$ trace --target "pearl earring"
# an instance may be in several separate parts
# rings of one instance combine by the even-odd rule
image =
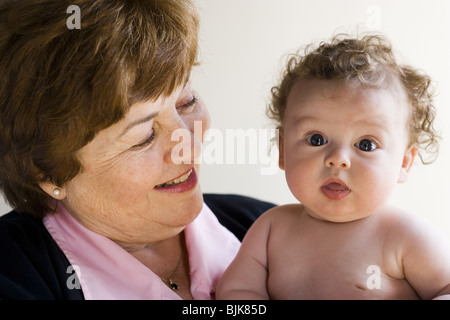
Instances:
[[[61,190],[59,188],[55,188],[53,191],[53,195],[56,197],[60,196],[61,194]]]

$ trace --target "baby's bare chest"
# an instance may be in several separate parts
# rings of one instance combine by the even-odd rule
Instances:
[[[269,273],[268,286],[271,297],[275,299],[405,299],[418,298],[403,276],[402,267],[398,262],[395,252],[388,252],[383,239],[372,234],[357,231],[353,233],[332,234],[326,230],[317,230],[313,232],[295,233],[286,233],[270,239],[268,257]]]

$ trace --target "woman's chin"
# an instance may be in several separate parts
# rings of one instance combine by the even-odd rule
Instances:
[[[179,227],[185,226],[192,222],[197,218],[201,211],[203,206],[203,196],[201,190],[199,186],[197,186],[190,195],[189,199],[184,199],[184,201],[179,201],[180,205],[174,209],[178,212],[177,217],[176,223],[177,222]]]

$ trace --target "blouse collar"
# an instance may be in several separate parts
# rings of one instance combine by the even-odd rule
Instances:
[[[154,273],[116,243],[108,238],[92,231],[81,225],[60,202],[56,214],[49,214],[44,219],[44,225],[62,250],[71,264],[72,268],[67,270],[68,278],[67,285],[75,286],[68,280],[73,274],[72,270],[76,271],[85,299],[127,299],[176,300],[182,298],[172,290]],[[215,289],[218,281],[225,270],[237,253],[241,243],[229,230],[222,226],[207,205],[203,204],[202,210],[196,219],[186,227],[184,231],[186,244],[189,257],[191,292],[193,299],[206,300],[215,298]]]

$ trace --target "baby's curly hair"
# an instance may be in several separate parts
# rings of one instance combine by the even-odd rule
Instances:
[[[438,152],[438,144],[439,136],[433,125],[436,114],[433,102],[434,93],[433,82],[429,76],[418,70],[409,66],[398,64],[391,45],[384,35],[376,34],[367,34],[357,38],[346,34],[335,35],[329,42],[321,42],[316,49],[311,45],[289,56],[280,83],[271,89],[271,102],[268,106],[266,112],[269,118],[273,120],[278,127],[282,125],[285,110],[289,93],[293,85],[300,79],[312,79],[349,80],[359,82],[363,87],[376,88],[386,88],[395,81],[399,80],[410,102],[412,109],[410,123],[410,144],[418,148],[422,163],[429,163],[434,161]],[[428,152],[432,157],[427,162],[420,151]]]

